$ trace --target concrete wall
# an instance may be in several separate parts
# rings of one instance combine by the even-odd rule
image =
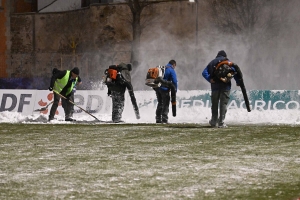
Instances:
[[[4,9],[7,7],[6,0],[1,0],[0,3],[0,41],[0,79],[1,77],[5,77],[7,76],[6,71],[7,67],[6,62],[6,57],[7,43],[6,45],[7,38],[7,34],[6,36],[7,30],[7,22],[8,18],[7,9]]]
[[[42,76],[49,77],[51,72],[54,67],[61,69],[68,69],[77,66],[81,69],[81,76],[92,81],[101,79],[104,71],[107,66],[113,64],[117,64],[121,62],[130,62],[132,34],[131,24],[129,22],[131,15],[129,8],[126,4],[116,4],[102,5],[97,4],[84,9],[66,12],[15,14],[11,15],[11,65],[7,76],[14,77],[23,77]],[[143,12],[145,27],[142,33],[141,42],[142,62],[138,69],[133,70],[134,73],[139,73],[139,69],[144,75],[148,67],[160,64],[165,64],[171,59],[175,59],[180,56],[181,64],[187,66],[193,63],[191,56],[195,55],[194,47],[195,35],[195,5],[191,3],[182,1],[176,1],[172,2],[156,4],[145,9]],[[143,83],[145,77],[144,76],[140,79]],[[189,72],[191,76],[194,72]]]

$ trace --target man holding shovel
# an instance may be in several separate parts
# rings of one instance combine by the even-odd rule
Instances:
[[[65,70],[61,71],[57,69],[54,69],[53,71],[51,80],[49,90],[52,91],[54,90],[53,95],[54,93],[54,99],[53,104],[51,108],[48,120],[50,121],[54,119],[54,116],[58,106],[60,99],[62,100],[62,106],[64,110],[65,114],[65,121],[77,121],[71,118],[73,109],[73,105],[74,104],[70,103],[74,101],[74,95],[72,95],[72,93],[73,89],[78,82],[82,82],[79,76],[79,69],[76,67],[71,70]],[[66,98],[61,98],[62,96]]]

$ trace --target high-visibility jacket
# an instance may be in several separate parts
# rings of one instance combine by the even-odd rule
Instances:
[[[54,84],[54,90],[60,93],[64,88],[67,84],[69,80],[70,74],[70,70],[66,70],[66,73],[64,77],[60,79],[56,79],[55,83]],[[72,91],[77,82],[78,78],[77,76],[74,82],[73,80],[71,87],[68,88],[66,92],[66,96],[70,94]]]

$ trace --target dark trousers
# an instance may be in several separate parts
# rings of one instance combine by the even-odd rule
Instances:
[[[115,91],[111,91],[112,103],[112,121],[117,123],[121,121],[122,115],[124,109],[125,97],[124,92]]]
[[[72,116],[73,104],[68,101],[74,101],[74,97],[72,94],[69,98],[69,100],[62,98],[57,94],[56,93],[52,93],[54,94],[54,101],[51,108],[49,116],[49,119],[53,119],[55,115],[60,99],[61,99],[62,103],[62,106],[64,110],[65,114],[65,119],[67,119],[71,117]]]
[[[219,125],[223,125],[227,110],[227,105],[229,101],[230,90],[218,90],[216,91],[212,91],[211,98],[212,104],[211,108],[212,114],[211,123],[214,124],[219,123]],[[218,111],[219,109],[219,113]]]
[[[74,104],[71,105],[72,109],[71,107],[70,117],[72,118],[75,111],[74,106]],[[75,91],[72,91],[71,96],[69,98],[73,103],[75,98],[74,95],[75,97],[74,92]]]
[[[158,103],[157,101],[156,118],[156,122],[159,123],[168,123],[168,117],[170,101],[170,96],[169,91],[162,90],[158,88],[155,89],[155,90],[157,98]]]

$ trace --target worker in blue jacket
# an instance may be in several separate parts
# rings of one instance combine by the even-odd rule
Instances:
[[[164,87],[159,87],[154,89],[156,93],[157,99],[156,119],[156,123],[168,123],[168,117],[170,101],[170,88]],[[177,93],[177,86],[178,84],[176,72],[175,73],[176,61],[174,60],[170,60],[168,64],[164,67],[166,67],[163,79],[167,81],[170,81],[175,87]]]
[[[211,98],[211,108],[212,116],[210,120],[209,119],[209,124],[213,127],[225,128],[228,126],[224,122],[227,110],[227,105],[229,101],[230,97],[231,83],[231,79],[233,76],[238,86],[239,85],[239,81],[235,75],[236,69],[233,67],[236,65],[228,60],[226,52],[222,50],[218,52],[218,53],[215,59],[212,60],[203,71],[202,75],[211,85],[211,91],[212,89]],[[226,63],[230,71],[225,72],[226,77],[217,77],[215,71],[216,73],[216,67],[221,63]],[[229,77],[226,75],[230,72]]]

